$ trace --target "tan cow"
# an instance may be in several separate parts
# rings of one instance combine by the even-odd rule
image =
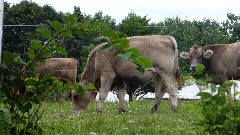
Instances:
[[[43,77],[45,73],[48,73],[54,77],[56,77],[62,81],[72,84],[76,83],[77,70],[78,70],[79,63],[77,59],[71,58],[49,58],[51,59],[46,59],[45,62],[41,63],[39,61],[36,65],[36,69],[39,74],[40,72],[40,77]],[[63,92],[63,93],[60,99],[60,102],[64,101],[67,98],[68,94],[67,92]]]
[[[189,69],[194,70],[196,65],[198,64],[202,64],[205,66],[205,70],[213,79],[214,83],[221,84],[228,80],[236,79],[240,79],[240,44],[220,44],[216,45],[208,45],[203,47],[199,46],[195,46],[197,45],[191,47],[189,52],[182,52],[179,57],[186,59],[190,59],[190,63],[191,65]],[[228,95],[231,100],[232,98],[231,91],[229,88],[228,93]]]
[[[121,61],[118,57],[113,55],[117,51],[114,49],[108,52],[105,52],[100,49],[107,43],[99,45],[90,53],[87,64],[81,78],[80,83],[84,84],[93,83],[99,92],[99,99],[97,107],[97,112],[101,112],[103,108],[104,102],[106,98],[108,93],[111,89],[115,88],[119,101],[119,112],[123,112],[126,111],[124,97],[126,92],[125,89],[125,81],[141,84],[145,84],[154,78],[156,80],[155,91],[155,103],[152,108],[152,112],[156,112],[165,92],[169,94],[172,102],[172,106],[173,110],[176,110],[178,101],[177,100],[178,93],[177,84],[175,76],[177,68],[178,62],[178,56],[177,45],[176,41],[174,37],[168,36],[152,35],[154,36],[137,36],[128,38],[130,48],[136,48],[140,51],[141,55],[146,57],[153,62],[153,67],[145,71],[145,73],[142,73],[137,70],[137,66],[133,63],[128,61]],[[85,110],[92,99],[94,92],[91,90],[86,90],[85,95],[80,97],[76,92],[73,92],[73,111],[76,113],[81,113]]]

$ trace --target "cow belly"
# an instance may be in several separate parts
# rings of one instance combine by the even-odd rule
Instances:
[[[127,70],[123,71],[123,70],[116,72],[117,73],[117,77],[123,79],[121,80],[125,80],[129,82],[136,83],[140,84],[141,85],[145,84],[151,80],[155,78],[156,74],[155,75],[156,70],[152,68],[148,69],[145,69],[147,70],[143,73],[142,73],[136,69],[125,71]]]
[[[237,67],[236,70],[236,74],[234,78],[239,79],[240,79],[240,67]]]

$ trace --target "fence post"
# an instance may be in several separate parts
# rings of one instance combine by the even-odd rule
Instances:
[[[0,63],[1,65],[1,61],[2,49],[2,42],[3,28],[3,16],[4,4],[4,0],[0,0],[1,1],[0,6]]]

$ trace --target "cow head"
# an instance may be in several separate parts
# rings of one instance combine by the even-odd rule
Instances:
[[[83,95],[79,95],[78,93],[73,91],[72,94],[72,100],[73,112],[79,114],[83,113],[84,111],[88,106],[90,102],[94,99],[95,99],[96,95],[96,91],[92,89],[89,89],[85,90],[85,91]]]
[[[196,46],[191,47],[189,52],[182,52],[180,55],[180,57],[184,59],[188,59],[189,57],[190,61],[190,65],[191,63],[190,70],[194,70],[197,64],[201,64],[203,63],[203,59],[207,59],[210,58],[213,53],[213,51],[211,50],[206,50],[206,51],[201,48],[203,47],[198,46],[194,45]]]

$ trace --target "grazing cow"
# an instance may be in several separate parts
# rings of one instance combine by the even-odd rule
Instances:
[[[36,68],[37,72],[41,75],[39,76],[42,77],[46,74],[44,73],[48,73],[54,77],[55,77],[61,80],[62,81],[72,84],[76,83],[77,67],[78,69],[79,64],[77,59],[71,58],[49,58],[51,59],[46,59],[45,62],[41,63],[40,62],[36,63]],[[60,99],[60,102],[62,102],[67,98],[68,94],[68,93],[64,91]]]
[[[97,112],[101,112],[103,108],[104,102],[106,98],[109,91],[115,88],[119,101],[119,112],[125,112],[125,104],[124,97],[126,92],[125,89],[125,81],[141,84],[145,84],[151,80],[156,78],[155,93],[155,103],[152,108],[152,112],[156,112],[165,92],[169,93],[172,103],[172,109],[175,110],[177,109],[177,99],[178,93],[176,77],[176,71],[178,67],[178,56],[177,45],[176,41],[174,37],[168,36],[152,35],[154,36],[137,36],[128,38],[130,48],[137,48],[140,52],[142,56],[144,56],[153,62],[153,67],[148,69],[144,73],[138,72],[136,64],[126,60],[122,62],[118,57],[113,55],[117,50],[113,48],[111,51],[107,52],[102,51],[101,49],[106,43],[99,45],[90,53],[87,64],[81,78],[80,83],[84,84],[93,83],[99,92],[99,99],[97,107]],[[76,92],[73,92],[73,112],[80,114],[85,110],[92,99],[94,92],[93,90],[87,90],[83,96],[79,96]]]
[[[185,59],[190,58],[190,65],[191,63],[190,69],[193,70],[197,64],[203,64],[205,67],[205,71],[212,77],[214,82],[220,84],[220,85],[224,83],[225,81],[233,79],[240,79],[240,44],[220,44],[216,45],[210,45],[202,47],[196,45],[191,47],[189,52],[181,52],[180,57]],[[231,91],[229,88],[228,93],[228,95],[231,100],[232,98]]]

